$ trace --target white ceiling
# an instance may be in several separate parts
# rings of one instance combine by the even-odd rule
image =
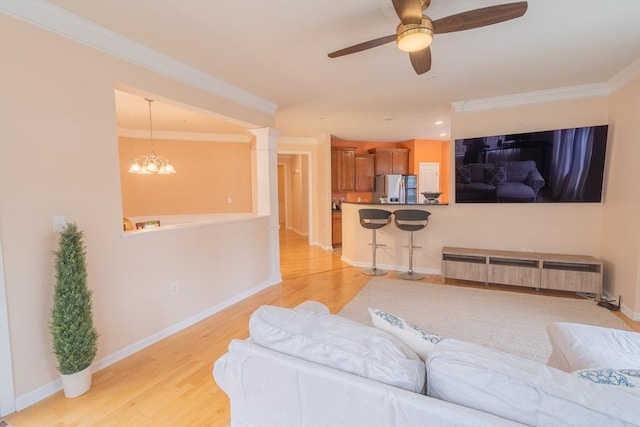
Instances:
[[[392,43],[359,53],[335,59],[328,58],[327,53],[367,40],[393,34],[398,21],[390,0],[130,0],[49,0],[54,4],[277,105],[276,126],[286,136],[317,136],[325,132],[345,139],[366,140],[401,140],[413,138],[449,139],[439,134],[449,131],[451,102],[606,82],[640,57],[640,0],[529,0],[528,12],[521,18],[487,27],[455,33],[436,35],[431,47],[433,58],[431,71],[418,77],[412,69],[408,57]],[[183,131],[187,121],[199,131],[226,133],[242,132],[244,126],[227,125],[202,111],[190,112],[179,108],[171,111],[172,123],[154,115],[154,126]],[[433,0],[426,12],[433,20],[459,12],[512,1],[508,0]],[[119,104],[119,127],[148,127],[148,107],[144,100],[122,96]],[[443,125],[434,125],[435,120],[444,120]]]

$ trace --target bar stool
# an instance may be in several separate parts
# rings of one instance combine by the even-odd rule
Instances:
[[[372,248],[372,267],[362,270],[362,273],[374,276],[383,275],[388,272],[376,268],[376,251],[378,246],[387,246],[383,244],[377,244],[376,239],[376,231],[390,223],[391,219],[391,212],[379,209],[359,209],[360,225],[364,228],[372,230],[372,240],[371,244]]]
[[[427,225],[430,212],[416,209],[407,209],[405,210],[396,210],[394,213],[394,217],[395,225],[401,230],[409,232],[409,270],[403,273],[399,273],[397,276],[403,279],[410,280],[419,280],[425,277],[424,274],[413,272],[413,249],[419,247],[413,245],[413,235],[414,231],[418,231],[424,229]]]

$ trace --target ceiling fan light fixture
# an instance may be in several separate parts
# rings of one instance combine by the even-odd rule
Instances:
[[[405,52],[415,52],[426,48],[431,44],[433,37],[433,27],[430,19],[426,18],[423,18],[420,24],[399,24],[396,31],[396,41],[399,49]]]

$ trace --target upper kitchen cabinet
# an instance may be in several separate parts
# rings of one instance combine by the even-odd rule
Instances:
[[[375,175],[398,174],[408,174],[409,149],[403,148],[377,148],[370,151],[375,153]]]
[[[349,148],[333,147],[331,151],[332,190],[332,191],[336,192],[355,191],[355,148]]]
[[[371,154],[359,154],[355,156],[355,192],[374,192],[375,161],[375,156]]]

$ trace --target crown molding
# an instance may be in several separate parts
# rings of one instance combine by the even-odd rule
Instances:
[[[210,133],[188,132],[158,131],[154,131],[153,134],[154,140],[192,141],[216,142],[235,143],[251,143],[251,136],[247,134],[218,134]],[[118,137],[123,137],[137,139],[149,139],[149,130],[118,128],[117,133]]]
[[[527,105],[570,100],[594,97],[607,96],[610,92],[607,83],[598,83],[568,87],[529,92],[489,98],[464,101],[456,101],[451,104],[454,112],[460,113],[498,109]]]
[[[277,104],[231,85],[213,76],[139,43],[45,1],[39,0],[22,0],[20,1],[0,1],[0,11],[4,13],[39,27],[142,67],[177,80],[194,87],[237,103],[269,114],[274,115],[277,108]]]
[[[609,80],[608,84],[610,92],[614,92],[621,88],[633,80],[640,75],[640,57],[639,57]]]
[[[581,85],[552,89],[514,94],[504,96],[472,100],[451,102],[453,112],[460,113],[498,109],[534,104],[546,103],[571,100],[594,97],[608,96],[615,91],[619,89],[640,75],[640,58],[638,58],[611,78],[608,82]]]

